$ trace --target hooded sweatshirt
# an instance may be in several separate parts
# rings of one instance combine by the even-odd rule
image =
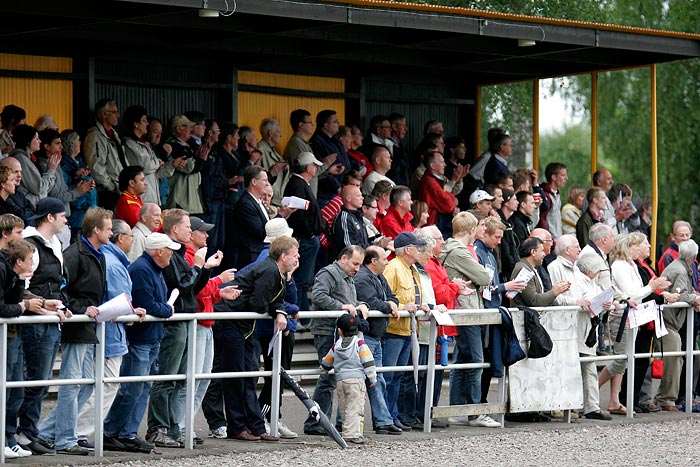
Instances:
[[[341,337],[337,340],[328,353],[321,361],[322,370],[329,371],[334,368],[337,381],[355,378],[362,378],[366,375],[369,380],[372,384],[376,383],[376,369],[372,354],[364,340],[355,335],[347,337]]]

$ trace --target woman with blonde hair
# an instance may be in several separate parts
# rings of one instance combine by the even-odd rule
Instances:
[[[611,268],[611,278],[619,294],[626,298],[630,306],[635,306],[657,289],[663,290],[669,286],[670,282],[663,277],[651,279],[645,286],[634,262],[641,256],[641,250],[645,237],[629,234],[621,234],[616,237],[610,256]],[[613,360],[607,364],[600,374],[599,379],[599,388],[610,380],[610,395],[608,410],[611,414],[626,415],[628,409],[619,401],[619,396],[622,380],[626,367],[626,360]],[[621,328],[622,332],[621,341],[613,340],[614,355],[625,354],[628,331],[622,318],[624,309],[620,303],[615,303],[615,309],[611,310],[609,322],[612,337],[616,337]]]
[[[579,186],[571,186],[567,192],[567,199],[568,203],[562,207],[561,215],[562,221],[562,230],[563,234],[567,234],[576,235],[576,224],[581,216],[582,214],[583,203],[586,196],[586,189]]]

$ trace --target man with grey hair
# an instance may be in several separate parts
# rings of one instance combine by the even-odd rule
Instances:
[[[133,240],[130,251],[127,252],[128,258],[132,263],[144,252],[146,239],[149,235],[160,227],[162,218],[160,206],[154,203],[145,203],[139,213],[139,220],[132,230]]]
[[[678,244],[678,257],[664,269],[664,275],[671,283],[670,290],[679,293],[679,301],[692,305],[695,311],[700,310],[700,294],[695,293],[695,284],[691,267],[696,260],[698,252],[698,245],[694,240],[690,239]],[[664,356],[664,373],[656,397],[656,402],[663,410],[677,412],[676,401],[679,395],[681,371],[683,362],[681,357]],[[668,333],[663,338],[664,351],[669,352],[679,351],[683,348],[680,333],[681,328],[685,326],[688,308],[673,308],[664,310],[663,317]],[[692,393],[686,396],[686,401],[692,403]]]
[[[119,112],[115,101],[110,98],[102,98],[95,105],[95,126],[89,129],[83,146],[84,157],[91,170],[91,175],[95,181],[96,185],[99,206],[113,210],[120,194],[119,187],[119,175],[123,168],[128,165],[124,153],[122,143],[115,129],[119,119]]]
[[[275,148],[280,142],[282,133],[278,121],[272,118],[264,118],[260,126],[261,141],[258,143],[258,147],[262,152],[261,166],[266,169],[269,175],[269,181],[273,189],[273,196],[272,203],[277,206],[281,200],[284,189],[289,178],[289,171],[287,163]]]

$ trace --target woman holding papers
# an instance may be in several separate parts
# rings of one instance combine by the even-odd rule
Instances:
[[[652,402],[645,405],[640,404],[639,394],[646,377],[650,359],[644,358],[637,358],[635,362],[634,385],[633,393],[634,397],[634,412],[641,413],[657,412],[662,409]],[[657,274],[648,260],[651,248],[646,236],[640,232],[629,234],[640,241],[640,255],[635,261],[635,265],[645,286],[649,284],[650,279],[657,279]],[[649,352],[654,334],[654,322],[638,327],[637,336],[635,342],[635,353]],[[644,302],[653,301],[660,305],[666,303],[675,303],[678,299],[678,294],[660,290],[655,290],[642,301]],[[621,403],[626,404],[626,391],[627,379],[626,374],[623,378],[620,394]]]
[[[635,236],[628,234],[621,234],[616,237],[610,256],[611,264],[611,277],[615,286],[622,295],[626,297],[631,307],[635,306],[657,289],[666,289],[671,283],[662,277],[649,280],[648,285],[643,284],[641,277],[635,265],[634,261],[641,256],[641,248],[642,242]],[[610,397],[608,409],[611,414],[626,415],[627,411],[625,406],[618,400],[623,376],[626,368],[626,360],[612,360],[602,371],[599,377],[599,388],[610,380]],[[624,311],[622,306],[618,304],[615,310],[610,312],[610,329],[613,336],[617,336],[618,330],[622,328],[622,334],[620,342],[613,340],[614,354],[618,355],[626,353],[626,343],[628,332],[626,325],[622,320]]]

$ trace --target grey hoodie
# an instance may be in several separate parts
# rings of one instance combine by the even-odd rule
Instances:
[[[321,364],[322,369],[326,371],[334,370],[337,381],[356,378],[363,379],[366,375],[372,384],[376,383],[376,369],[372,353],[364,341],[358,335],[347,337],[342,337],[337,340],[326,356],[322,359]]]

